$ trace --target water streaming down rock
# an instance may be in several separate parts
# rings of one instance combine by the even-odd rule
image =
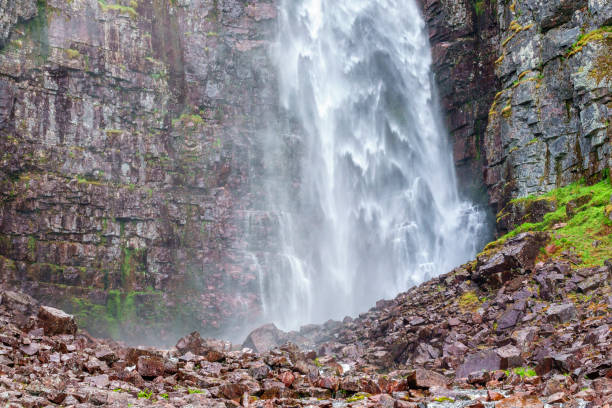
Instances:
[[[278,41],[274,56],[278,64],[281,105],[299,136],[298,185],[280,181],[277,173],[269,176],[268,195],[270,204],[279,214],[282,261],[262,274],[262,298],[265,318],[286,329],[368,310],[378,299],[392,296],[427,278],[448,270],[473,256],[478,245],[478,234],[483,225],[483,216],[473,205],[458,198],[452,159],[446,135],[437,115],[430,69],[431,59],[424,25],[414,0],[287,0],[281,3]],[[271,133],[269,145],[271,151],[281,143],[280,135]]]

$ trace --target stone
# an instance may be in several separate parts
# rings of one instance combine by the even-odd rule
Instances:
[[[274,324],[268,324],[252,331],[248,336],[242,346],[246,348],[249,348],[258,353],[262,353],[271,349],[284,343],[285,336],[283,332],[278,329]]]
[[[546,310],[546,314],[550,322],[559,323],[564,323],[572,319],[576,316],[576,309],[573,303],[567,303],[563,304],[556,304],[552,305]]]
[[[140,356],[137,361],[137,370],[140,375],[144,378],[152,378],[156,377],[163,376],[165,371],[165,364],[163,359],[158,357],[144,356]]]
[[[77,330],[77,326],[74,317],[58,309],[46,306],[41,306],[38,312],[38,319],[40,326],[44,329],[45,335],[50,336],[64,334],[75,334]]]
[[[540,399],[535,396],[517,395],[513,395],[497,402],[495,405],[495,408],[544,408],[544,405]]]
[[[491,255],[479,255],[477,266],[473,274],[473,278],[478,281],[488,281],[496,286],[498,286],[512,279],[516,273],[512,272],[518,268],[529,270],[533,269],[535,259],[538,254],[540,249],[548,239],[548,234],[539,232],[531,233],[529,232],[520,234],[508,240],[502,248]]]
[[[500,365],[500,369],[505,370],[509,368],[517,367],[521,367],[523,364],[523,359],[521,355],[521,350],[516,347],[512,345],[508,344],[508,345],[496,349],[496,352],[501,359]]]
[[[483,371],[493,371],[501,369],[501,358],[494,350],[488,350],[486,351],[482,351],[466,356],[465,360],[461,366],[458,369],[456,373],[456,378],[467,378],[471,374]]]
[[[180,339],[175,346],[180,353],[183,354],[190,352],[196,355],[201,354],[205,352],[204,341],[198,332],[193,332],[188,335]]]
[[[418,369],[412,372],[406,379],[407,385],[411,388],[424,388],[439,387],[443,387],[447,385],[449,381],[446,377],[440,374],[430,370],[422,369]]]

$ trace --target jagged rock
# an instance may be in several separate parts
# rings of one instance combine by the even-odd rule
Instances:
[[[163,376],[165,369],[165,363],[163,359],[158,357],[144,356],[140,356],[137,361],[137,369],[139,374],[143,377],[156,377]]]
[[[407,384],[411,388],[421,388],[442,387],[446,386],[449,382],[447,378],[442,375],[432,371],[422,369],[418,369],[408,375],[406,379]]]
[[[259,353],[262,353],[271,349],[284,343],[286,338],[285,334],[273,324],[268,324],[256,329],[250,333],[243,344],[243,347],[249,348]]]
[[[521,356],[521,351],[516,347],[512,345],[507,345],[496,349],[496,352],[501,359],[500,365],[500,369],[504,370],[510,368],[523,366],[523,360]]]
[[[490,255],[484,254],[479,255],[477,266],[472,276],[474,280],[481,281],[487,281],[496,286],[498,286],[512,279],[515,275],[517,269],[522,269],[529,270],[533,269],[535,259],[538,254],[540,249],[548,239],[548,234],[540,232],[526,232],[518,235],[508,240],[501,248]]]
[[[466,356],[465,360],[457,371],[456,376],[458,378],[466,378],[471,374],[483,371],[493,371],[501,368],[501,357],[493,350],[479,352]]]
[[[559,323],[564,323],[572,319],[576,316],[576,309],[574,304],[570,303],[566,303],[564,304],[555,304],[550,306],[546,311],[547,316],[549,321]]]
[[[49,336],[63,334],[75,334],[77,330],[77,326],[74,317],[58,309],[46,306],[41,306],[38,312],[38,318],[40,326],[44,329],[45,335]]]

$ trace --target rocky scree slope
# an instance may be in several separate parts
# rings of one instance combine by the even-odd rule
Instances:
[[[247,230],[258,233],[260,242],[266,243],[266,230],[257,222],[260,190],[252,188],[260,174],[261,147],[254,137],[265,124],[263,108],[275,104],[267,47],[277,9],[267,1],[167,0],[114,1],[110,0],[13,0],[0,2],[0,282],[75,314],[79,322],[95,334],[141,342],[153,340],[170,345],[187,326],[214,333],[223,328],[239,328],[244,317],[258,312],[256,277],[245,257]]]
[[[610,407],[612,403],[612,259],[605,260],[600,266],[583,267],[578,255],[569,251],[549,256],[550,233],[536,230],[504,238],[478,256],[476,260],[398,296],[395,300],[377,302],[376,307],[354,319],[303,327],[299,332],[283,333],[270,324],[252,332],[241,349],[223,341],[202,339],[197,332],[184,337],[172,349],[136,348],[108,340],[97,339],[77,329],[74,317],[54,308],[39,305],[27,295],[4,290],[0,294],[0,401],[13,406],[152,406],[194,406],[217,407],[248,406],[258,407],[289,406],[419,407],[559,407]]]

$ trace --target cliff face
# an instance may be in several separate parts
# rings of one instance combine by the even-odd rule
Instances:
[[[487,202],[482,170],[486,158],[481,154],[489,109],[500,83],[495,74],[493,61],[497,58],[496,47],[499,35],[495,11],[488,2],[479,2],[475,3],[471,0],[419,0],[422,7],[424,18],[429,28],[433,62],[433,69],[440,97],[441,108],[445,114],[446,126],[450,134],[460,188],[465,195],[486,205]]]
[[[145,341],[152,332],[161,343],[182,326],[197,327],[210,334],[258,308],[254,286],[255,276],[245,266],[243,237],[257,194],[249,190],[250,183],[258,174],[259,147],[252,137],[263,125],[262,107],[275,103],[268,84],[271,74],[266,47],[277,8],[265,1],[254,2],[205,0],[149,1],[48,0],[37,3],[25,1],[0,2],[0,46],[5,38],[6,44],[0,51],[0,281],[21,288],[50,303],[74,312],[92,333]],[[126,331],[126,327],[143,329]]]
[[[93,334],[118,336],[142,342],[153,332],[160,343],[189,327],[214,335],[218,330],[236,327],[259,310],[258,277],[248,252],[270,251],[275,219],[263,211],[260,176],[283,163],[261,164],[266,148],[259,135],[272,125],[265,115],[276,106],[274,69],[267,54],[277,14],[275,1],[207,0],[79,0],[0,1],[0,283],[25,290],[41,300],[73,312]],[[452,141],[459,179],[464,194],[489,202],[497,212],[512,198],[543,192],[583,177],[596,181],[610,165],[611,49],[612,4],[604,0],[504,1],[420,0],[430,33],[436,80]]]
[[[500,32],[495,72],[502,85],[491,107],[484,142],[484,151],[486,160],[485,177],[491,203],[499,210],[512,198],[541,193],[584,177],[588,180],[598,180],[611,164],[611,128],[609,120],[611,107],[612,65],[612,2],[597,0],[564,0],[544,1],[524,0],[509,2],[498,2],[497,13]]]
[[[422,2],[425,18],[429,26],[434,59],[434,68],[454,148],[454,155],[461,184],[466,192],[473,191],[484,178],[490,204],[496,212],[503,209],[510,199],[545,192],[584,177],[595,182],[611,167],[610,124],[612,73],[610,25],[612,21],[612,5],[605,1],[583,1],[561,0],[541,2],[525,0],[491,2],[485,1],[429,0]]]

